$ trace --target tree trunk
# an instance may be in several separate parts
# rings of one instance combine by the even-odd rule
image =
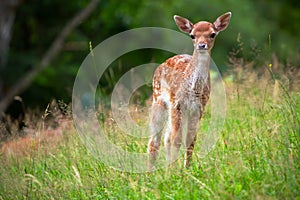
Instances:
[[[14,84],[5,95],[2,100],[0,98],[0,116],[1,118],[1,113],[5,111],[15,96],[25,91],[30,85],[36,76],[44,69],[48,67],[53,60],[60,52],[62,50],[63,44],[67,36],[90,15],[100,1],[101,0],[91,0],[89,4],[82,10],[77,13],[65,26],[55,39],[54,41],[44,55],[39,63],[35,66],[22,77],[21,77],[19,81]]]
[[[19,0],[1,0],[0,3],[0,102],[2,98],[3,100],[4,94],[4,82],[3,78],[4,74],[3,72],[7,62],[7,58],[11,36],[11,29],[14,21],[16,9],[19,4],[23,1]]]

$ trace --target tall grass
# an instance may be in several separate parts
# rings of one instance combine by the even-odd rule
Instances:
[[[54,140],[29,140],[33,144],[28,146],[26,154],[15,154],[16,149],[21,148],[22,142],[16,147],[10,146],[10,151],[2,151],[0,158],[0,199],[300,199],[300,151],[300,93],[296,90],[290,91],[281,79],[273,79],[269,72],[262,75],[255,76],[253,70],[237,69],[240,66],[235,66],[238,72],[233,80],[226,83],[227,97],[227,114],[224,128],[214,149],[204,158],[197,157],[201,140],[197,143],[191,167],[188,169],[182,168],[183,158],[178,159],[177,167],[165,169],[161,169],[149,174],[139,174],[120,172],[106,166],[91,155],[83,145],[72,124],[51,129],[59,132]],[[146,143],[127,138],[115,139],[117,143],[127,139],[124,147],[132,151],[145,151]],[[53,137],[45,126],[37,126],[33,133],[38,139],[42,135]],[[204,132],[209,122],[208,112],[201,123],[200,132]],[[108,132],[119,135],[113,124],[105,123]],[[43,124],[43,119],[35,119]],[[130,143],[130,147],[125,146]]]

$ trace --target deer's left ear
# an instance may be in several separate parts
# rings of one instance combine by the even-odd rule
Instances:
[[[179,29],[184,32],[189,33],[192,31],[194,25],[187,19],[177,15],[174,15],[174,19]]]
[[[214,27],[218,33],[219,32],[222,31],[226,29],[230,21],[232,13],[231,15],[231,12],[228,12],[224,14],[217,18],[215,22],[213,23]]]

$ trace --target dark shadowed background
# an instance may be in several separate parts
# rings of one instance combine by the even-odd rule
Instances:
[[[153,26],[178,30],[173,20],[173,15],[177,14],[185,17],[194,22],[202,20],[213,21],[220,15],[228,11],[233,13],[231,24],[217,39],[213,53],[213,59],[223,72],[229,68],[228,58],[231,54],[249,61],[254,60],[257,68],[261,67],[261,63],[266,62],[268,54],[274,53],[280,62],[286,67],[299,67],[300,4],[298,0],[279,0],[275,1],[267,0],[246,0],[240,1],[226,0],[209,2],[201,0],[187,0],[183,1],[173,0],[162,1],[136,0],[121,1],[117,0],[102,0],[94,4],[94,9],[89,16],[70,32],[61,44],[62,48],[40,72],[33,76],[32,82],[16,95],[20,96],[26,109],[33,108],[45,109],[48,103],[53,99],[61,100],[70,103],[73,83],[78,69],[85,56],[90,52],[90,47],[94,47],[102,41],[115,34],[133,28]],[[0,61],[0,102],[19,80],[26,77],[28,73],[38,66],[55,39],[74,16],[88,5],[90,1],[86,0],[63,1],[57,0],[5,0],[0,2],[0,23],[1,29],[0,46],[1,52]],[[160,62],[173,54],[157,50],[140,50],[123,56],[112,64],[111,68],[100,82],[101,88],[104,94],[109,94],[118,78],[132,67],[152,61]]]

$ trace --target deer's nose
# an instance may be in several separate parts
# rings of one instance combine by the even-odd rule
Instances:
[[[207,43],[200,43],[197,45],[197,49],[200,50],[207,50],[208,48]]]

